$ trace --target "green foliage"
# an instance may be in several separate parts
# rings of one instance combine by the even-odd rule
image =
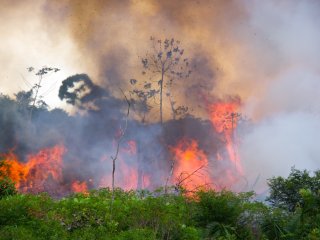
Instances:
[[[17,193],[14,182],[10,179],[6,177],[4,178],[0,178],[0,199],[7,196],[15,195]]]
[[[21,226],[6,226],[2,228],[0,228],[0,239],[7,240],[25,240],[36,239],[35,233],[31,229]]]
[[[198,200],[195,204],[194,214],[193,218],[197,226],[201,228],[203,233],[203,237],[212,237],[214,238],[223,237],[227,239],[233,239],[237,235],[241,236],[245,235],[247,239],[251,239],[249,237],[247,225],[249,220],[244,218],[246,207],[248,210],[248,205],[251,204],[248,200],[252,197],[252,193],[242,194],[237,194],[227,191],[217,192],[211,190],[207,191],[201,191],[197,193]]]
[[[14,195],[17,193],[14,182],[9,178],[8,177],[8,173],[9,169],[7,165],[4,161],[0,159],[0,199],[4,197]]]
[[[112,191],[108,188],[98,190],[94,190],[87,194],[76,194],[57,200],[46,194],[31,195],[19,194],[3,197],[0,201],[0,239],[79,239],[83,240],[96,239],[109,239],[113,240],[130,239],[146,239],[153,240],[157,239],[188,240],[211,239],[230,240],[243,239],[250,240],[259,239],[263,240],[270,239],[319,239],[320,233],[320,198],[318,194],[309,189],[300,189],[298,193],[303,202],[293,212],[282,207],[268,206],[261,202],[252,201],[253,193],[242,193],[238,194],[226,191],[217,192],[210,190],[197,192],[193,197],[173,194],[164,194],[163,189],[152,192],[146,190],[138,191],[125,191],[121,189],[115,189],[115,198],[111,208]]]
[[[302,189],[310,190],[312,193],[317,194],[320,190],[320,171],[315,172],[314,176],[310,176],[309,172],[305,170],[302,171],[292,168],[288,178],[278,177],[274,177],[268,180],[268,184],[270,188],[270,195],[268,199],[273,206],[279,207],[287,209],[292,212],[296,209],[296,207],[304,205],[303,199],[299,191]]]
[[[313,230],[308,234],[307,239],[312,240],[316,240],[320,239],[320,228],[313,228],[315,229],[311,229]]]
[[[149,240],[153,240],[157,239],[153,231],[149,229],[131,229],[133,230],[124,231],[114,238],[116,240],[142,240],[140,239]]]
[[[267,237],[267,239],[285,239],[284,237],[289,232],[287,232],[285,227],[289,220],[289,217],[286,212],[281,209],[270,209],[270,210],[264,217],[262,224],[262,229],[264,233]]]
[[[264,231],[269,238],[278,239],[311,239],[316,237],[320,222],[320,172],[316,171],[312,177],[306,170],[302,171],[293,168],[288,178],[276,177],[269,180],[270,192],[270,196],[268,199],[272,204],[273,208],[270,213],[265,215],[265,220],[263,224]]]
[[[210,224],[215,223],[221,223],[227,225],[233,225],[236,223],[239,216],[242,211],[242,200],[233,193],[224,191],[220,192],[216,192],[211,190],[207,191],[201,191],[197,193],[199,200],[197,207],[197,211],[195,217],[196,221],[198,222],[200,227],[206,227]]]
[[[21,195],[9,196],[0,200],[0,239],[19,239],[22,235],[32,239],[106,239],[107,235],[109,239],[185,239],[192,240],[201,239],[201,234],[213,222],[220,222],[219,230],[215,231],[215,236],[221,236],[230,237],[237,231],[232,225],[236,223],[236,219],[241,211],[236,209],[244,199],[236,195],[228,192],[219,193],[211,192],[199,192],[199,200],[181,195],[164,194],[160,191],[153,192],[143,191],[131,191],[127,192],[116,188],[114,202],[111,210],[111,189],[94,190],[88,194],[77,194],[55,201],[46,194],[32,195]],[[207,214],[201,215],[201,211],[206,209],[208,204],[212,217],[205,223]],[[228,200],[232,200],[229,205]]]

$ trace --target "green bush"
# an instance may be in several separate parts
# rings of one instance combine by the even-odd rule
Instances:
[[[251,201],[252,193],[246,193],[236,194],[228,191],[216,192],[211,190],[198,192],[193,196],[189,196],[170,194],[164,194],[162,190],[153,192],[145,191],[126,191],[116,188],[114,200],[112,204],[112,191],[107,188],[93,191],[87,194],[76,194],[60,199],[53,199],[46,193],[35,195],[24,194],[8,195],[0,199],[0,239],[9,239],[64,240],[75,239],[79,240],[100,239],[120,240],[125,239],[149,239],[188,240],[211,239],[230,240],[243,239],[250,240],[259,239],[263,240],[272,239],[319,239],[320,205],[320,199],[319,195],[309,190],[299,190],[304,204],[295,208],[294,212],[272,206],[268,206],[261,202],[255,202]]]
[[[214,223],[218,223],[226,225],[235,225],[242,211],[242,200],[235,194],[231,192],[224,191],[220,192],[216,192],[211,190],[207,191],[201,191],[196,194],[199,199],[196,205],[197,206],[196,210],[195,219],[200,227],[206,227],[210,224]]]
[[[7,196],[15,195],[17,193],[14,182],[10,179],[6,177],[2,178],[0,178],[0,199]]]
[[[37,239],[37,237],[33,231],[32,229],[27,228],[23,226],[6,226],[1,228],[0,229],[0,239],[3,240],[24,240]]]
[[[119,235],[114,238],[114,240],[151,240],[155,240],[157,239],[154,232],[150,229],[131,229],[133,230],[129,230],[121,232]]]

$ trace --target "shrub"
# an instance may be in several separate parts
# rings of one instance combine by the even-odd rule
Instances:
[[[149,229],[133,229],[131,230],[125,231],[120,233],[119,235],[114,238],[114,240],[151,240],[155,240],[157,239],[155,235],[154,231],[153,231]]]
[[[17,193],[14,182],[10,179],[6,177],[1,179],[0,180],[0,199],[6,196],[16,195],[15,194]]]
[[[13,239],[20,240],[24,240],[37,239],[37,238],[32,230],[33,229],[29,229],[23,226],[6,226],[2,228],[0,228],[0,239],[5,240],[15,240]]]

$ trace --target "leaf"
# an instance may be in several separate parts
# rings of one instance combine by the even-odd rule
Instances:
[[[30,72],[31,72],[35,69],[33,67],[29,67],[26,69]]]
[[[148,68],[148,59],[146,58],[144,58],[141,60],[144,68]]]
[[[137,82],[137,80],[135,79],[130,79],[130,83],[131,85],[135,85]]]
[[[145,90],[146,89],[150,89],[151,87],[151,83],[148,83],[144,85]]]

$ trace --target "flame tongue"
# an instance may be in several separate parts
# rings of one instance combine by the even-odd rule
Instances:
[[[84,193],[88,191],[87,183],[86,182],[74,181],[73,183],[72,181],[71,188],[73,192],[75,192],[79,193],[80,192]]]
[[[237,153],[237,148],[236,141],[235,130],[237,126],[237,122],[240,116],[237,112],[239,108],[239,102],[234,101],[232,102],[221,102],[210,105],[210,115],[211,121],[214,127],[217,132],[223,134],[224,140],[226,143],[226,147],[228,158],[234,165],[238,174],[243,175],[243,171],[240,160],[239,156]],[[223,158],[221,154],[219,154],[219,161]]]

